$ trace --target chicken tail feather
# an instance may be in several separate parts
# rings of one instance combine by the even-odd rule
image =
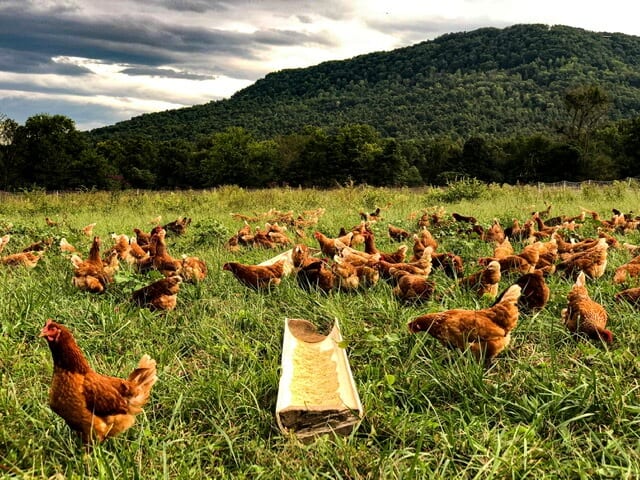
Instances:
[[[146,404],[150,395],[151,389],[157,380],[156,362],[150,356],[145,354],[140,360],[137,368],[132,371],[127,380],[136,386],[136,392],[134,396],[132,396],[129,402],[131,409],[141,411],[142,407]]]

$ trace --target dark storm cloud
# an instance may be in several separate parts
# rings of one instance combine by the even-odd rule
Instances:
[[[164,68],[142,67],[131,67],[123,69],[120,73],[133,76],[153,76],[157,77],[181,79],[196,80],[211,80],[216,78],[216,76],[199,74],[190,72],[176,71]]]
[[[58,16],[36,11],[26,12],[19,8],[0,6],[0,45],[14,52],[32,59],[31,68],[37,66],[40,72],[44,72],[48,66],[52,74],[56,69],[52,63],[35,59],[59,56],[83,57],[106,62],[152,67],[171,65],[178,67],[192,63],[196,55],[201,70],[219,74],[202,62],[202,55],[219,58],[227,56],[238,57],[247,60],[259,60],[264,47],[277,46],[332,45],[330,38],[320,34],[308,34],[285,30],[259,30],[252,33],[232,32],[182,24],[170,24],[161,22],[150,17],[143,21],[132,17],[105,18],[99,19],[75,16]],[[3,71],[13,71],[7,64],[3,61]]]
[[[0,47],[0,71],[20,73],[30,73],[41,74],[45,73],[62,75],[75,76],[84,75],[90,73],[89,70],[81,66],[59,63],[53,61],[49,55],[42,54],[38,52],[27,52],[8,49]]]
[[[224,14],[225,18],[248,19],[254,18],[258,19],[263,14],[267,12],[271,15],[286,17],[293,15],[300,16],[317,16],[337,20],[348,18],[353,12],[350,2],[342,0],[258,0],[229,0],[225,1],[213,0],[150,0],[155,4],[172,11],[201,13],[214,12]]]

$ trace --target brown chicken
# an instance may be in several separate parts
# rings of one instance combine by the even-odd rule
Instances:
[[[333,264],[331,266],[331,271],[334,273],[335,285],[339,290],[346,291],[355,291],[360,285],[360,277],[357,268],[352,264],[338,255],[335,255]]]
[[[640,277],[640,256],[635,257],[625,264],[622,265],[615,270],[613,281],[614,284],[620,284],[625,282],[629,279],[635,279]]]
[[[512,285],[493,306],[478,310],[471,310],[457,309],[435,313],[429,313],[418,317],[407,324],[410,332],[415,333],[426,331],[447,347],[463,350],[469,349],[477,360],[484,358],[485,364],[489,364],[510,342],[510,333],[517,325],[519,313],[517,303],[521,293],[521,287],[517,285]]]
[[[11,254],[0,258],[0,264],[11,266],[23,266],[27,268],[35,268],[39,261],[42,257],[44,252],[42,251],[38,251],[34,252],[30,251],[28,252],[24,252]]]
[[[562,320],[569,331],[577,335],[583,334],[592,339],[600,339],[609,344],[613,342],[613,336],[612,332],[606,329],[608,319],[608,315],[604,307],[590,298],[586,286],[586,277],[584,272],[580,272],[571,290],[568,295],[568,306],[561,313]]]
[[[308,262],[306,262],[297,269],[296,274],[296,279],[300,287],[306,290],[312,287],[320,290],[326,293],[330,292],[334,288],[335,280],[334,273],[328,265],[326,259],[322,259],[310,258]]]
[[[395,226],[391,224],[388,224],[388,234],[392,241],[401,242],[406,240],[411,237],[411,233],[402,228]]]
[[[516,272],[525,273],[529,273],[535,270],[535,266],[530,264],[527,260],[518,255],[510,255],[499,259],[492,257],[483,257],[478,259],[478,263],[481,265],[488,265],[493,261],[497,261],[499,264],[501,273]]]
[[[93,240],[87,260],[78,262],[74,260],[74,275],[72,280],[72,284],[79,289],[88,291],[94,293],[101,293],[106,289],[108,284],[112,282],[113,278],[106,270],[100,255],[101,240],[97,235]]]
[[[424,276],[425,278],[429,276],[433,268],[431,256],[432,254],[432,247],[426,247],[422,253],[422,257],[415,261],[407,263],[400,262],[396,263],[387,262],[383,260],[379,260],[375,265],[384,279],[393,281],[395,278],[390,272],[390,268],[396,268],[396,270],[403,270],[415,274]]]
[[[491,242],[502,243],[506,237],[505,233],[500,224],[497,218],[494,218],[491,226],[487,229],[483,228],[482,226],[477,224],[473,225],[472,231],[478,233],[482,241]]]
[[[405,261],[408,247],[404,245],[399,246],[398,249],[393,252],[382,252],[375,246],[375,235],[371,232],[365,232],[364,237],[365,253],[373,255],[378,254],[382,260],[392,263],[400,263]]]
[[[147,402],[152,388],[157,379],[156,370],[156,362],[145,354],[127,379],[123,379],[99,374],[92,369],[68,328],[49,319],[40,334],[48,343],[53,359],[53,376],[49,394],[49,405],[54,412],[64,419],[71,429],[80,433],[82,441],[86,444],[96,440],[101,441],[119,434],[131,427],[135,421],[135,416],[140,413]]]
[[[431,247],[434,252],[438,248],[438,243],[429,230],[425,227],[423,227],[418,234],[414,234],[413,237],[414,242],[413,249],[413,256],[411,261],[415,261],[422,257],[423,250],[427,247]]]
[[[521,287],[521,295],[518,302],[519,307],[533,311],[541,309],[548,303],[550,296],[550,290],[545,281],[543,273],[541,270],[536,270],[531,273],[526,273],[516,280],[516,284]]]
[[[163,230],[170,231],[178,235],[181,235],[185,233],[187,228],[191,223],[192,219],[185,217],[179,217],[174,221],[169,223],[163,226]]]
[[[136,235],[136,241],[139,246],[144,250],[146,251],[150,242],[151,238],[151,234],[145,232],[138,228],[134,228],[133,230]]]
[[[62,238],[61,238],[59,243],[60,251],[68,253],[74,253],[77,251],[75,247],[71,244],[64,237]]]
[[[315,287],[326,293],[332,290],[334,286],[334,277],[333,273],[327,264],[327,260],[311,257],[310,250],[308,246],[304,244],[296,244],[292,250],[291,257],[292,263],[296,271],[296,279],[299,286],[307,291],[310,287]]]
[[[593,279],[601,277],[605,271],[607,263],[607,255],[608,245],[605,238],[600,238],[595,246],[590,249],[571,254],[567,253],[559,255],[562,261],[556,266],[557,270],[562,270],[569,276],[575,278],[578,273],[582,271],[588,276]]]
[[[514,254],[514,249],[507,236],[503,241],[495,244],[493,257],[497,260],[501,259]]]
[[[84,235],[90,237],[92,236],[94,227],[96,226],[96,222],[89,224],[82,228],[81,230]]]
[[[462,257],[451,252],[444,252],[440,253],[432,252],[431,256],[433,268],[443,269],[444,274],[451,278],[458,278],[462,277],[464,270]]]
[[[491,261],[486,267],[479,271],[462,278],[458,282],[460,286],[475,291],[479,296],[488,295],[492,297],[496,297],[498,293],[499,284],[501,277],[501,269],[499,261]]]
[[[615,299],[618,301],[624,300],[625,301],[632,304],[637,304],[640,299],[640,287],[633,287],[621,291],[615,294]]]
[[[1,237],[0,238],[0,252],[2,252],[10,240],[11,236],[10,234],[6,234]]]
[[[476,217],[462,215],[454,212],[453,214],[452,212],[452,216],[457,222],[461,222],[474,224],[478,223]]]
[[[319,244],[321,250],[324,255],[332,259],[345,246],[350,246],[353,235],[353,232],[348,232],[344,235],[337,238],[332,238],[328,237],[318,230],[313,234]]]
[[[266,289],[279,285],[284,274],[284,270],[285,260],[281,260],[271,265],[252,265],[242,264],[238,262],[228,262],[223,265],[223,270],[231,272],[238,281],[250,288],[258,290]]]
[[[39,251],[45,251],[51,246],[53,242],[53,238],[46,238],[32,243],[22,249],[22,252]]]
[[[185,282],[196,283],[202,281],[206,278],[208,271],[205,261],[197,257],[182,255],[181,265],[178,271],[179,274]]]
[[[396,286],[392,290],[393,294],[399,299],[408,303],[417,303],[429,300],[432,297],[435,290],[435,283],[424,276],[410,273],[404,270],[397,269],[392,267],[389,272],[395,279]]]
[[[153,268],[159,271],[166,276],[170,276],[179,272],[182,266],[182,262],[179,260],[171,256],[168,252],[165,240],[166,234],[166,230],[163,227],[153,234],[151,245],[155,245],[155,253],[152,257]],[[154,250],[153,246],[150,251]]]
[[[114,243],[110,250],[111,251],[115,251],[119,260],[128,261],[133,257],[130,256],[130,252],[131,248],[129,239],[127,235],[123,234],[118,234],[112,233],[111,237]]]
[[[177,302],[177,297],[182,279],[180,276],[176,275],[163,278],[137,290],[132,293],[132,301],[142,307],[146,307],[153,311],[160,310],[167,311],[175,309]]]

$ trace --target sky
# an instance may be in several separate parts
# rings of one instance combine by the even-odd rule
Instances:
[[[10,118],[21,124],[35,114],[62,114],[74,120],[79,131],[117,123],[145,113],[174,109],[226,98],[271,72],[289,68],[306,67],[330,60],[340,60],[375,51],[386,51],[433,39],[446,33],[468,31],[483,27],[503,27],[525,23],[561,24],[599,32],[618,32],[640,36],[640,24],[635,15],[635,0],[415,0],[0,0],[0,118]]]

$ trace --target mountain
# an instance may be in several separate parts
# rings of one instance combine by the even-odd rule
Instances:
[[[567,118],[563,99],[567,90],[576,86],[596,84],[604,88],[613,101],[609,117],[613,120],[640,116],[640,37],[617,33],[598,33],[570,27],[531,24],[512,26],[504,29],[484,28],[468,32],[449,34],[404,48],[358,56],[347,60],[326,62],[307,68],[289,69],[271,73],[227,99],[191,107],[143,115],[90,132],[96,138],[110,138],[119,136],[144,135],[157,140],[182,139],[192,140],[234,126],[242,126],[258,138],[270,138],[277,135],[299,132],[306,124],[330,129],[356,123],[370,124],[384,136],[411,138],[442,134],[463,137],[478,134],[501,136],[553,131]]]

